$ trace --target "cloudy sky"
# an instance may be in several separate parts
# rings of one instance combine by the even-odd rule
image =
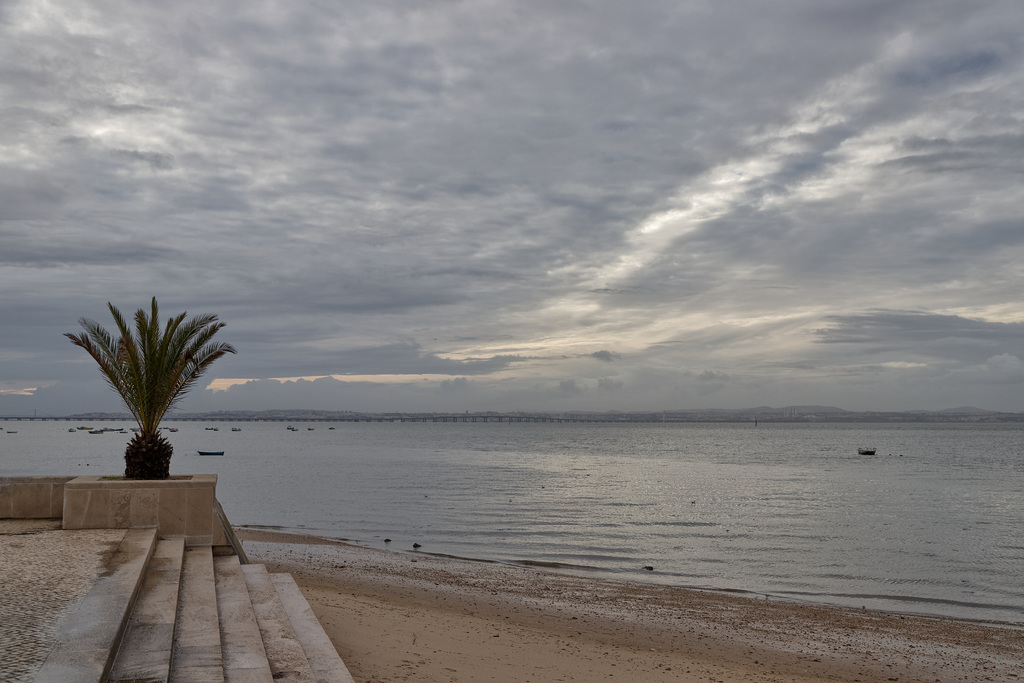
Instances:
[[[110,326],[107,301],[130,313],[157,296],[164,314],[214,312],[228,325],[220,336],[239,350],[215,364],[182,409],[471,410],[647,410],[823,404],[854,410],[938,409],[969,405],[996,410],[1024,411],[1024,4],[1017,0],[811,0],[457,1],[136,2],[0,0],[0,414],[62,414],[119,407],[90,358],[63,338],[85,316]]]

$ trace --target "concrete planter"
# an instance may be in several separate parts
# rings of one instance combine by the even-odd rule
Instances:
[[[216,517],[216,474],[174,476],[166,480],[105,480],[98,476],[80,476],[64,483],[63,511],[63,529],[123,528],[156,527],[159,538],[184,538],[186,545],[230,545],[223,528]]]

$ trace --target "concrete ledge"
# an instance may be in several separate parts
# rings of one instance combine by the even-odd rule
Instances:
[[[351,675],[309,604],[290,574],[282,573],[272,573],[269,577],[279,596],[285,611],[318,683],[355,683]]]
[[[273,683],[273,677],[253,607],[238,556],[214,557],[214,570],[222,652],[225,680],[229,682],[242,681],[249,683]]]
[[[70,476],[31,476],[29,477],[0,477],[0,518],[13,519],[38,519],[59,518],[63,515],[64,488],[65,484],[75,478]]]
[[[144,681],[155,683],[168,681],[173,647],[173,635],[176,617],[184,552],[183,538],[158,541],[143,580],[143,584],[115,657],[108,683],[138,683]]]
[[[146,565],[156,545],[155,531],[151,529],[134,529],[128,531],[123,541],[109,559],[103,577],[98,580],[73,611],[68,614],[58,627],[55,647],[35,677],[36,683],[49,683],[98,682],[106,680],[120,639],[141,586]]]
[[[317,681],[304,651],[296,635],[279,596],[264,565],[242,565],[242,571],[248,590],[274,680]]]
[[[171,660],[170,680],[194,683],[224,683],[223,660],[215,582],[215,572],[211,548],[192,547],[186,549],[183,564],[177,616],[174,633],[174,648]]]
[[[214,502],[217,476],[212,474],[179,476],[164,480],[140,480],[104,479],[98,476],[84,476],[75,478],[64,484],[63,509],[63,529],[120,528],[135,528],[156,527],[159,538],[183,538],[187,546],[223,544],[225,536],[220,524],[215,524]]]

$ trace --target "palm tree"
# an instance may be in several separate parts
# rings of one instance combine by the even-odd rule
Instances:
[[[79,322],[86,332],[78,334],[65,334],[73,344],[86,350],[98,364],[105,380],[120,396],[138,424],[139,431],[128,444],[125,454],[125,477],[129,479],[169,479],[169,464],[173,451],[172,446],[159,432],[160,422],[216,359],[236,351],[230,344],[210,341],[223,326],[216,315],[204,314],[186,320],[185,312],[168,320],[161,335],[157,301],[154,296],[150,315],[143,308],[136,311],[134,334],[118,309],[112,303],[107,303],[121,337],[116,339],[96,322],[82,317]]]

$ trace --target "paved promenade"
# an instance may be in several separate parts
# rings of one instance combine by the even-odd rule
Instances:
[[[83,598],[108,569],[108,561],[127,533],[126,529],[61,530],[61,520],[18,520],[0,519],[0,651],[0,680],[7,682],[31,681],[53,648],[58,624]]]

